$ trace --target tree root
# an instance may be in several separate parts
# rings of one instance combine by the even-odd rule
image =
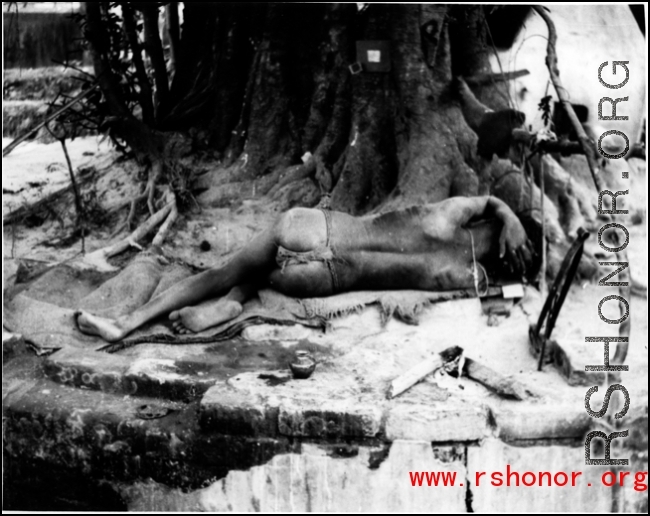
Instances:
[[[135,218],[137,204],[143,200],[148,196],[144,192],[123,203],[111,210],[111,213],[115,213],[119,211],[128,206],[129,206],[129,212],[126,220],[121,224],[111,233],[110,238],[114,238],[118,234],[124,229],[127,228],[131,231],[133,230],[133,222]]]
[[[135,247],[142,250],[142,247],[136,242],[147,234],[155,227],[162,222],[172,209],[173,203],[168,203],[167,205],[153,215],[126,238],[114,245],[104,250],[104,254],[107,259],[121,253],[130,247]]]
[[[164,232],[159,231],[160,238],[158,239],[161,243],[177,215],[176,206],[175,198],[167,203],[163,208],[156,212],[127,237],[113,245],[102,248],[86,255],[82,261],[89,265],[93,266],[99,270],[114,270],[115,268],[108,263],[107,259],[117,255],[132,247],[142,250],[144,249],[138,242],[165,219]],[[175,217],[168,217],[172,211],[176,212]]]
[[[126,226],[129,230],[133,230],[133,223],[135,218],[137,203],[145,198],[147,195],[143,194],[131,200],[130,205],[129,212],[127,218],[125,222]]]
[[[316,169],[316,162],[313,156],[309,156],[304,164],[288,167],[266,194],[271,198],[285,186],[292,182],[312,176]]]
[[[178,212],[176,200],[175,196],[170,190],[168,193],[167,198],[170,199],[171,209],[165,220],[159,229],[157,233],[152,242],[152,246],[159,247],[161,246],[169,231],[178,216]]]

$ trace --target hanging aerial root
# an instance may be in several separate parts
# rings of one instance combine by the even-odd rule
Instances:
[[[155,208],[155,198],[156,184],[158,180],[162,174],[162,163],[160,160],[156,160],[151,166],[149,172],[147,184],[145,189],[142,195],[146,195],[148,208],[151,215],[153,216],[156,211]]]

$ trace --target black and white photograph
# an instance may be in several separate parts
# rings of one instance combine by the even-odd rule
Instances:
[[[648,230],[647,223],[648,3],[425,3],[119,2],[3,2],[2,220],[3,224],[3,512],[444,513],[648,513]]]

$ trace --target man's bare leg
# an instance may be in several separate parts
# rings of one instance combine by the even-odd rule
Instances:
[[[242,304],[252,297],[256,290],[254,286],[250,285],[240,285],[232,288],[226,296],[216,299],[209,300],[195,306],[185,307],[170,313],[169,318],[173,323],[174,330],[178,333],[185,334],[202,331],[206,329],[228,321],[237,317],[241,314],[243,309]]]
[[[81,310],[76,313],[78,327],[84,333],[97,335],[110,342],[118,341],[142,325],[156,318],[182,308],[195,305],[228,292],[235,286],[249,282],[255,282],[267,277],[276,266],[275,258],[277,253],[278,245],[300,252],[318,248],[325,243],[325,219],[321,211],[299,208],[282,214],[273,226],[256,237],[233,257],[225,266],[208,270],[180,281],[133,312],[115,319],[109,319],[96,316]]]
[[[109,342],[118,341],[142,325],[156,318],[182,308],[195,305],[207,299],[222,295],[237,285],[258,278],[266,277],[275,266],[275,257],[277,250],[276,240],[280,224],[275,224],[271,229],[259,235],[235,255],[231,261],[222,267],[208,270],[180,281],[133,312],[115,319],[102,318],[81,310],[75,314],[78,327],[84,333],[99,336]]]

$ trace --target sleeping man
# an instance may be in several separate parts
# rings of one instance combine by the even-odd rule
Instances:
[[[198,332],[237,317],[242,312],[242,304],[262,285],[267,285],[287,295],[295,297],[318,297],[356,290],[414,289],[437,291],[467,288],[483,288],[490,276],[508,274],[508,270],[519,277],[532,272],[533,249],[521,221],[503,201],[489,197],[454,197],[440,202],[377,215],[354,217],[341,212],[317,209],[295,208],[281,214],[272,226],[244,246],[225,266],[207,270],[179,282],[133,312],[115,319],[102,318],[83,311],[77,312],[77,325],[82,332],[99,336],[110,342],[118,341],[134,330],[157,317],[167,314],[178,333]]]

